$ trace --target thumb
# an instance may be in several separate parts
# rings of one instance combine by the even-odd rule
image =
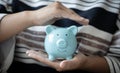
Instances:
[[[60,67],[61,71],[63,71],[72,70],[76,68],[75,66],[77,66],[74,61],[75,60],[65,60],[60,63]]]

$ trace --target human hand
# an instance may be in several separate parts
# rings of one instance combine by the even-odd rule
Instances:
[[[76,56],[75,55],[73,59],[69,60],[65,60],[61,61],[57,60],[55,61],[51,61],[47,58],[47,54],[45,53],[32,50],[29,50],[26,52],[28,56],[39,61],[40,62],[45,64],[57,70],[58,71],[66,71],[71,70],[84,69],[84,67],[87,61],[87,56],[83,55],[85,54],[80,53],[79,52]]]
[[[59,19],[66,18],[72,20],[73,20],[84,25],[89,24],[89,20],[85,18],[80,16],[77,14],[72,10],[62,5],[60,2],[57,1],[47,6],[37,10],[33,11],[31,11],[31,16],[32,14],[31,18],[32,16],[31,22],[32,20],[33,24],[40,25],[52,24],[53,23],[57,20]]]

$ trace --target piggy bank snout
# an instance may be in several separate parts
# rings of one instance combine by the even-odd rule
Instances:
[[[67,41],[64,39],[59,39],[56,43],[58,48],[66,48],[67,46]]]

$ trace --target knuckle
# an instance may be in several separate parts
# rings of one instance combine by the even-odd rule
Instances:
[[[54,9],[58,9],[57,10],[62,8],[61,3],[59,2],[55,2],[53,5]]]

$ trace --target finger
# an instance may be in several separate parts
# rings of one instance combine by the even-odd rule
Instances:
[[[74,66],[77,66],[77,63],[73,60],[68,60],[70,61],[66,60],[64,62],[63,60],[60,64],[61,71],[73,70],[77,68]]]
[[[79,23],[84,25],[88,25],[89,23],[89,19],[87,19],[79,15],[71,9],[66,7],[62,5],[60,6],[63,8],[60,8],[67,12],[65,14],[64,16],[69,18],[70,19],[75,21]]]
[[[26,53],[28,55],[33,54],[33,53],[37,55],[40,55],[42,57],[47,58],[47,53],[43,52],[44,51],[34,50],[27,50]]]
[[[79,23],[80,24],[84,25],[88,25],[89,23],[89,19],[87,19],[78,15],[74,15],[69,18]]]
[[[26,53],[28,56],[33,58],[41,62],[42,63],[43,63],[51,67],[59,70],[60,66],[59,68],[59,62],[53,62],[49,60],[48,60],[47,56],[42,54],[42,52],[38,52],[33,50],[28,50]]]
[[[82,17],[76,13],[72,10],[68,8],[63,5],[58,1],[57,1],[52,4],[50,5],[53,6],[57,9],[58,13],[54,18],[60,19],[65,18],[67,18],[77,22],[80,24],[87,25],[89,24],[89,20],[83,17]]]
[[[68,17],[68,19],[70,19],[79,23],[79,24],[88,25],[89,23],[89,19],[87,19],[79,15],[72,11],[70,12],[72,13],[66,14],[66,16],[65,15],[63,16]]]
[[[77,69],[81,67],[85,61],[81,59],[84,59],[80,57],[83,57],[83,54],[80,53],[78,54],[71,60],[65,60],[60,63],[61,72],[62,71],[73,70]]]
[[[43,61],[47,58],[47,55],[42,52],[38,52],[33,50],[27,50],[26,53],[28,56],[33,58],[42,62]]]

